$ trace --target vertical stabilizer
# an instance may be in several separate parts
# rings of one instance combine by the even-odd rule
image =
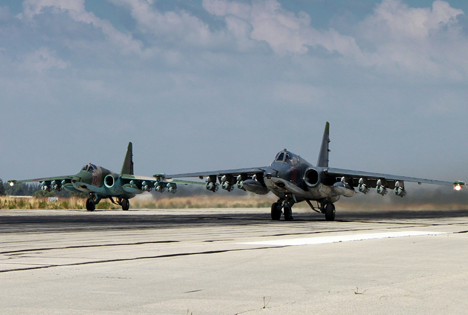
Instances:
[[[317,166],[322,167],[328,167],[329,157],[329,141],[330,143],[329,134],[329,122],[326,122],[325,128],[323,136],[322,142],[318,159],[317,164]]]
[[[121,172],[121,174],[125,174],[134,175],[133,161],[132,156],[133,158],[132,149],[132,144],[133,143],[129,142],[126,155],[123,164]]]

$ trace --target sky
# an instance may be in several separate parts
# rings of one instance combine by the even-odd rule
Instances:
[[[84,164],[91,162],[119,173],[128,143],[133,141],[135,174],[149,176],[158,173],[175,173],[262,166],[270,164],[277,152],[287,148],[315,165],[326,120],[330,122],[330,166],[334,167],[443,180],[468,180],[467,156],[468,74],[468,1],[386,0],[308,0],[171,0],[38,0],[0,1],[0,144],[2,148],[0,178],[5,180],[76,174]]]

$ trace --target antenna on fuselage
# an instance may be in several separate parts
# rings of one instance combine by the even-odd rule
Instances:
[[[318,159],[317,164],[318,167],[328,167],[329,157],[329,151],[330,153],[329,146],[329,141],[330,143],[329,134],[329,122],[326,122],[325,128],[323,136],[322,142]]]

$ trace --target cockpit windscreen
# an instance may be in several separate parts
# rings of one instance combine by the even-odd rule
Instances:
[[[81,170],[82,171],[86,171],[90,173],[93,173],[97,168],[94,164],[88,163],[88,164],[84,166]]]

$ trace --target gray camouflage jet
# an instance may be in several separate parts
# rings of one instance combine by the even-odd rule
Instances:
[[[104,198],[109,198],[112,203],[120,205],[123,210],[129,210],[130,206],[129,200],[137,195],[154,188],[155,191],[162,192],[165,190],[172,193],[176,193],[177,187],[175,182],[165,182],[160,178],[140,176],[134,175],[133,162],[132,143],[129,142],[121,173],[117,174],[109,170],[91,163],[84,165],[78,173],[74,175],[70,175],[21,180],[8,180],[12,187],[15,183],[34,182],[40,182],[42,190],[50,191],[53,189],[57,191],[64,189],[71,192],[82,192],[90,194],[86,204],[87,211],[91,211],[95,210],[95,206]],[[185,181],[178,181],[182,183]],[[115,202],[113,198],[117,199]]]
[[[266,194],[270,191],[280,199],[271,205],[271,218],[278,221],[284,212],[284,220],[293,220],[292,208],[295,203],[305,201],[314,211],[324,214],[326,220],[331,221],[335,219],[335,208],[334,203],[339,200],[341,196],[352,197],[358,191],[365,194],[372,188],[376,189],[377,193],[383,196],[391,189],[397,196],[404,197],[406,193],[404,182],[412,182],[452,186],[459,191],[465,183],[460,181],[452,182],[383,174],[334,168],[329,167],[329,123],[326,124],[317,164],[314,166],[299,156],[286,150],[286,149],[278,153],[271,165],[262,167],[167,175],[154,175],[167,179],[197,177],[206,181],[206,189],[216,192],[220,185],[222,189],[230,191],[236,187],[243,190],[262,195]],[[317,201],[317,210],[310,201]]]

